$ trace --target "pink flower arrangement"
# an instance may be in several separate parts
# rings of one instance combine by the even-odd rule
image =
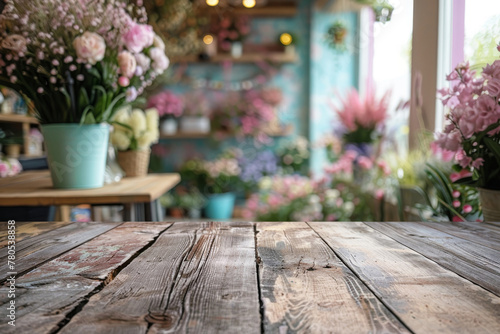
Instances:
[[[0,161],[0,177],[2,178],[16,175],[22,171],[22,167],[18,160],[13,158],[1,158]]]
[[[500,94],[500,60],[496,60],[493,64],[488,64],[483,70],[480,78],[475,78],[475,71],[471,71],[468,63],[457,66],[453,72],[447,76],[447,80],[453,82],[452,86],[438,91],[441,95],[442,103],[450,109],[446,117],[447,121],[442,132],[436,134],[436,142],[441,148],[454,153],[455,160],[459,166],[470,172],[471,176],[463,178],[461,182],[471,185],[493,189],[500,189],[500,106],[499,102]]]
[[[164,44],[147,23],[147,16],[141,0],[130,4],[127,0],[108,1],[54,0],[6,0],[4,9],[0,16],[0,84],[11,88],[34,101],[37,116],[42,124],[53,123],[99,123],[111,120],[115,111],[122,105],[134,101],[153,80],[170,65],[165,53]]]
[[[344,141],[347,143],[369,143],[373,142],[377,131],[381,130],[387,118],[387,112],[389,95],[387,92],[381,99],[377,99],[373,89],[369,87],[364,97],[360,96],[356,89],[352,89],[348,91],[345,98],[339,97],[341,104],[340,108],[332,105],[333,109],[344,128]]]
[[[176,118],[180,117],[183,113],[184,109],[184,101],[181,96],[177,95],[172,92],[168,90],[165,90],[160,93],[153,96],[149,99],[147,104],[148,108],[156,108],[161,119],[162,118],[174,117]]]
[[[229,50],[232,42],[241,41],[250,33],[250,21],[248,17],[240,15],[234,16],[229,16],[227,15],[222,17],[218,24],[217,24],[212,27],[212,31],[217,35],[218,41],[221,49],[225,51]]]
[[[253,137],[260,143],[265,143],[269,142],[269,138],[265,132],[265,127],[275,116],[274,108],[262,99],[260,91],[254,90],[250,90],[242,94],[238,93],[227,95],[219,107],[212,113],[212,127],[216,134],[225,135],[232,134],[238,138]]]

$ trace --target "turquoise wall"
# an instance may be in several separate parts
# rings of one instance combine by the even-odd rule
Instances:
[[[275,43],[282,32],[290,32],[297,36],[298,42],[296,49],[298,57],[296,62],[276,65],[269,64],[276,71],[265,85],[267,87],[278,87],[282,90],[284,99],[279,108],[279,116],[282,123],[293,125],[294,130],[291,136],[302,135],[314,142],[331,129],[331,112],[326,102],[336,87],[340,92],[350,86],[357,86],[357,55],[349,52],[339,54],[328,48],[324,41],[323,36],[329,26],[340,14],[325,13],[315,10],[312,5],[313,1],[299,0],[298,13],[293,17],[272,17],[252,18],[252,38],[247,39],[247,43]],[[226,148],[236,146],[244,150],[246,156],[266,147],[255,146],[252,140],[239,141],[230,139],[215,144],[207,139],[160,139],[160,146],[154,147],[153,151],[163,154],[160,167],[156,158],[154,169],[165,171],[174,171],[186,160],[193,157],[212,158]],[[180,93],[195,89],[197,82],[218,82],[226,81],[236,83],[255,78],[263,72],[261,66],[254,64],[229,63],[225,64],[201,63],[190,63],[187,68],[180,65],[173,65],[171,70],[175,73],[184,73],[184,80],[164,88]],[[312,154],[311,167],[314,172],[319,172],[324,162],[324,155],[321,150],[314,149]],[[356,13],[341,15],[349,27],[355,31],[358,24]],[[213,100],[225,93],[219,89],[204,87],[204,92]],[[271,147],[277,146],[283,138],[276,137]],[[348,43],[354,43],[354,34],[350,34]]]

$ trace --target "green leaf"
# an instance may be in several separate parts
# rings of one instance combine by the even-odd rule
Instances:
[[[87,113],[85,117],[84,124],[95,124],[97,123],[95,117],[94,119],[94,115],[91,113]]]
[[[489,137],[484,137],[484,142],[488,148],[492,151],[498,163],[499,165],[500,163],[500,144],[494,140]]]
[[[88,68],[88,73],[94,76],[99,80],[101,80],[101,75],[97,69],[93,67],[92,66],[89,70]]]

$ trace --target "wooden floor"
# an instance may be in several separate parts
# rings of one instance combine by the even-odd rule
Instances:
[[[238,222],[216,223],[165,223],[16,223],[15,268],[8,268],[8,235],[6,223],[0,225],[0,278],[3,285],[0,292],[0,333],[314,333],[500,333],[500,227],[482,223],[339,222],[333,223],[254,223]],[[7,308],[15,300],[15,327],[8,324]],[[9,281],[15,271],[15,298],[9,297]]]

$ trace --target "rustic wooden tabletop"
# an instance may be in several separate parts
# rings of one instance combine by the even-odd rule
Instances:
[[[0,224],[0,279],[3,283],[0,293],[0,333],[335,333],[500,333],[500,227],[483,223],[364,223],[360,222],[218,223],[8,223]]]

